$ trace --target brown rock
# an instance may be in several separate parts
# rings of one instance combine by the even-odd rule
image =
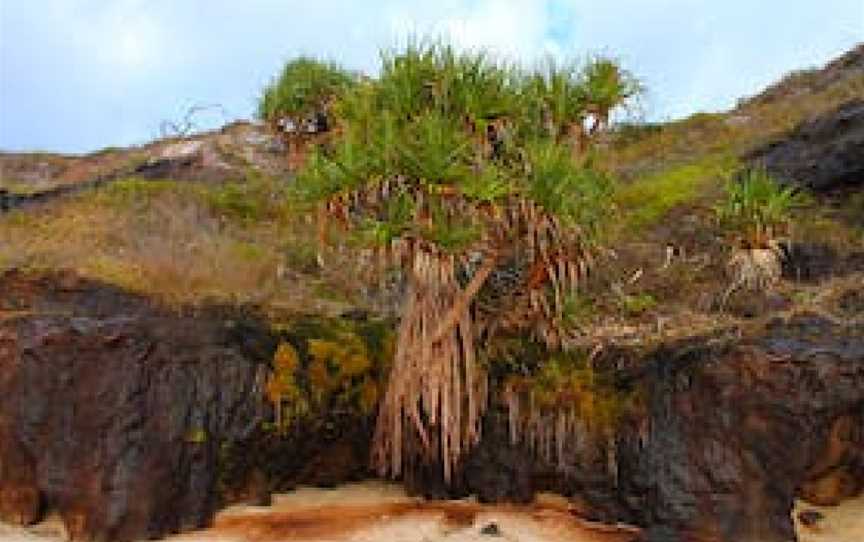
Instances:
[[[26,485],[13,485],[9,484],[0,488],[0,520],[8,523],[27,526],[38,522],[41,518],[41,509],[40,496],[38,491],[35,487]]]
[[[840,466],[815,479],[805,482],[802,486],[800,492],[801,498],[811,504],[819,506],[834,506],[849,498],[856,496],[862,490],[862,481],[857,479],[848,467]]]
[[[208,524],[219,502],[217,482],[221,445],[245,438],[263,421],[266,409],[260,392],[274,341],[248,316],[233,314],[229,321],[215,312],[200,311],[196,316],[183,316],[152,306],[147,300],[96,284],[68,277],[56,280],[0,274],[0,296],[27,310],[19,317],[0,320],[0,511],[5,519],[25,524],[39,519],[42,508],[58,512],[73,540],[127,540],[151,538]],[[189,442],[189,434],[206,435],[202,441]]]

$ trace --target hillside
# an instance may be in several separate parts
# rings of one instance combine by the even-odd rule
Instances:
[[[7,190],[6,204],[23,208],[3,215],[0,233],[0,263],[4,268],[65,269],[174,303],[225,302],[256,305],[273,312],[337,312],[375,301],[373,293],[358,296],[361,285],[351,285],[334,265],[319,270],[314,257],[314,228],[281,201],[299,159],[263,126],[241,122],[216,132],[154,142],[139,148],[111,149],[84,156],[2,154],[0,158],[0,189]],[[699,114],[665,125],[623,125],[607,137],[596,159],[620,180],[613,195],[618,216],[604,233],[616,258],[603,282],[625,284],[638,270],[641,278],[611,298],[600,287],[592,309],[593,336],[626,327],[644,333],[662,320],[667,330],[676,328],[675,321],[711,323],[729,316],[716,314],[709,298],[724,289],[724,244],[710,208],[721,198],[725,180],[763,146],[775,145],[801,123],[828,116],[840,105],[864,95],[863,49],[862,45],[823,68],[797,72],[726,113]],[[864,200],[852,182],[853,194],[839,203],[822,196],[796,219],[797,259],[788,261],[788,273],[806,277],[840,273],[860,257],[860,230],[857,223]],[[785,283],[787,298],[812,297],[813,284]],[[669,269],[663,269],[668,247],[684,257]],[[626,305],[634,299],[646,300],[648,307],[628,312]]]
[[[621,124],[599,134],[581,160],[610,180],[590,268],[563,310],[571,355],[538,347],[533,338],[506,336],[477,364],[489,366],[481,437],[453,472],[409,458],[399,478],[409,493],[434,498],[477,496],[481,502],[531,502],[536,492],[553,491],[568,497],[567,512],[596,522],[636,524],[649,540],[778,541],[820,529],[818,506],[831,507],[864,491],[864,315],[864,43],[824,67],[794,73],[728,112],[699,114],[666,124]],[[329,486],[377,476],[369,467],[375,422],[393,365],[405,276],[383,273],[370,282],[360,269],[372,253],[338,248],[322,256],[319,216],[294,193],[313,147],[345,134],[313,133],[299,143],[263,123],[237,122],[216,131],[84,155],[0,154],[0,519],[29,525],[56,511],[73,539],[136,540],[202,527],[227,503],[269,503],[271,493],[306,485]],[[773,196],[790,199],[788,215],[752,231],[730,226],[724,218],[749,202],[734,200],[735,188],[764,181],[763,167]],[[477,312],[515,290],[505,271],[490,271],[496,285],[478,291]],[[359,204],[345,195],[340,220],[345,229]],[[480,213],[495,220],[495,206],[486,201]],[[436,188],[443,199],[454,194],[445,186]]]

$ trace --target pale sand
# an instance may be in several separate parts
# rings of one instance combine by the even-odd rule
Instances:
[[[460,501],[430,502],[408,497],[399,485],[374,482],[343,485],[333,490],[305,488],[287,494],[275,495],[272,507],[234,506],[218,513],[212,528],[167,538],[172,542],[486,542],[498,540],[505,542],[629,542],[637,538],[638,530],[627,526],[606,526],[581,520],[575,517],[564,498],[542,494],[534,504],[527,506],[482,505],[470,500]],[[793,514],[800,542],[864,542],[864,495],[835,507],[816,507],[799,501]],[[59,542],[64,539],[62,526],[55,516],[40,525],[26,529],[0,524],[0,542]],[[797,522],[797,511],[816,509],[826,517],[814,527],[805,527]],[[497,525],[500,536],[493,537],[482,534],[480,530],[492,523]]]
[[[499,506],[481,505],[471,500],[439,502],[430,502],[408,497],[399,485],[374,482],[345,485],[334,490],[303,488],[289,494],[275,495],[271,507],[240,506],[228,508],[217,516],[212,528],[175,537],[176,542],[275,542],[279,541],[332,542],[475,542],[494,540],[510,542],[629,542],[636,539],[637,530],[624,526],[612,527],[579,520],[572,515],[562,499],[542,497],[535,504],[527,506]],[[494,523],[501,535],[493,538],[480,532],[483,528]]]
[[[864,494],[855,498],[847,500],[834,507],[823,507],[811,505],[802,501],[797,502],[793,516],[798,534],[799,542],[864,542]],[[812,527],[802,526],[798,520],[797,513],[804,510],[816,510],[823,514],[825,518]]]

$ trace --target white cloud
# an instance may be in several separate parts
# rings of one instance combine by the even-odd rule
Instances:
[[[481,0],[473,4],[454,6],[450,3],[441,3],[433,13],[427,10],[418,13],[407,8],[396,14],[391,23],[392,30],[398,35],[439,35],[449,37],[455,44],[466,48],[487,49],[501,56],[527,59],[545,52],[552,47],[546,36],[551,25],[547,1],[529,2],[517,0]]]
[[[23,8],[16,6],[13,16],[26,24],[3,29],[12,42],[24,39],[28,44],[27,50],[13,55],[14,64],[32,65],[29,73],[17,75],[50,90],[52,79],[62,79],[64,90],[71,93],[76,89],[93,91],[94,99],[101,94],[126,96],[130,89],[145,80],[157,77],[181,61],[183,47],[172,47],[172,36],[168,35],[165,19],[145,0],[117,0],[107,3],[100,0],[47,0],[45,9]],[[3,56],[10,56],[7,49]]]
[[[597,51],[613,54],[644,81],[649,90],[647,112],[650,119],[685,115],[697,110],[730,107],[739,96],[754,92],[789,70],[822,62],[864,39],[864,3],[860,0],[822,0],[818,3],[739,0],[620,0],[606,3],[590,0],[380,0],[373,3],[356,0],[183,0],[3,0],[0,21],[0,118],[0,147],[25,148],[42,147],[79,150],[131,142],[129,133],[138,133],[137,142],[151,136],[160,120],[181,115],[191,102],[220,103],[234,116],[250,116],[258,91],[288,57],[304,52],[339,61],[349,67],[373,73],[378,63],[378,49],[399,43],[408,34],[446,34],[460,46],[485,48],[527,62],[545,53],[580,56]]]

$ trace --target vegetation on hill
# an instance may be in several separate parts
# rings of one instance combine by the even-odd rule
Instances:
[[[259,100],[257,113],[259,118],[275,126],[281,121],[290,120],[299,125],[301,120],[308,116],[325,109],[334,97],[353,84],[354,76],[334,63],[325,63],[309,57],[299,57],[286,64],[278,77],[265,87]]]
[[[595,58],[582,64],[545,60],[532,67],[514,67],[477,52],[461,52],[441,43],[416,43],[384,54],[379,77],[370,80],[309,58],[292,61],[263,93],[259,114],[283,138],[286,119],[297,125],[324,113],[330,130],[323,139],[297,135],[306,151],[302,168],[285,177],[273,163],[294,164],[277,150],[253,149],[250,140],[265,139],[264,128],[246,125],[242,136],[225,133],[190,137],[207,143],[210,161],[229,165],[216,179],[204,175],[156,180],[133,177],[0,215],[0,267],[36,270],[62,268],[151,296],[169,305],[184,308],[210,302],[254,305],[274,321],[301,313],[336,315],[356,306],[391,308],[388,294],[405,292],[392,284],[408,283],[406,297],[398,300],[403,316],[389,383],[376,382],[375,399],[383,398],[375,456],[381,472],[396,473],[406,461],[438,462],[450,470],[476,438],[490,377],[511,386],[524,408],[514,418],[524,438],[545,444],[568,439],[542,430],[546,421],[607,430],[637,398],[612,388],[587,355],[596,344],[623,342],[646,344],[748,321],[764,294],[746,289],[770,286],[781,307],[818,308],[861,278],[840,276],[811,283],[781,279],[777,245],[789,239],[823,255],[828,267],[864,246],[861,198],[854,194],[834,205],[804,205],[758,171],[742,175],[748,150],[781,134],[806,117],[822,113],[864,92],[864,76],[852,76],[769,100],[752,100],[727,113],[701,114],[661,125],[609,124],[610,111],[639,91],[639,82],[609,59]],[[321,363],[308,363],[316,388],[296,388],[294,361],[286,346],[275,360],[269,399],[280,408],[280,432],[324,389],[366,408],[373,394],[352,371],[356,352],[337,337],[338,346],[319,344]],[[159,160],[159,141],[154,146],[62,160],[70,183],[91,177],[91,171],[130,169]],[[42,188],[29,180],[25,157],[2,157],[0,183],[26,195]],[[511,340],[532,344],[512,366],[499,354],[501,343]],[[533,398],[538,407],[535,417],[524,411]]]
[[[461,52],[444,43],[422,42],[384,53],[379,78],[362,82],[332,97],[337,137],[314,150],[297,179],[298,198],[318,205],[322,244],[350,244],[363,255],[373,271],[396,267],[407,281],[394,361],[387,390],[380,407],[372,458],[381,474],[400,475],[405,462],[441,465],[446,481],[461,458],[479,439],[481,417],[488,402],[485,369],[478,361],[478,351],[499,335],[528,332],[551,349],[567,346],[570,330],[564,319],[565,302],[577,293],[595,259],[597,233],[608,213],[610,180],[583,158],[588,143],[608,126],[610,113],[640,90],[634,79],[611,60],[597,57],[581,67],[548,59],[531,70],[496,62],[482,52]],[[481,310],[475,300],[496,288],[494,278],[508,276],[495,301]],[[320,107],[312,98],[305,107]]]
[[[721,224],[735,234],[735,246],[730,262],[733,272],[734,280],[726,295],[742,286],[750,290],[763,290],[771,287],[779,281],[782,273],[782,260],[785,256],[780,237],[787,236],[791,227],[792,211],[804,203],[804,196],[792,187],[783,187],[764,169],[750,169],[738,178],[730,181],[726,188],[726,196],[715,209]]]

